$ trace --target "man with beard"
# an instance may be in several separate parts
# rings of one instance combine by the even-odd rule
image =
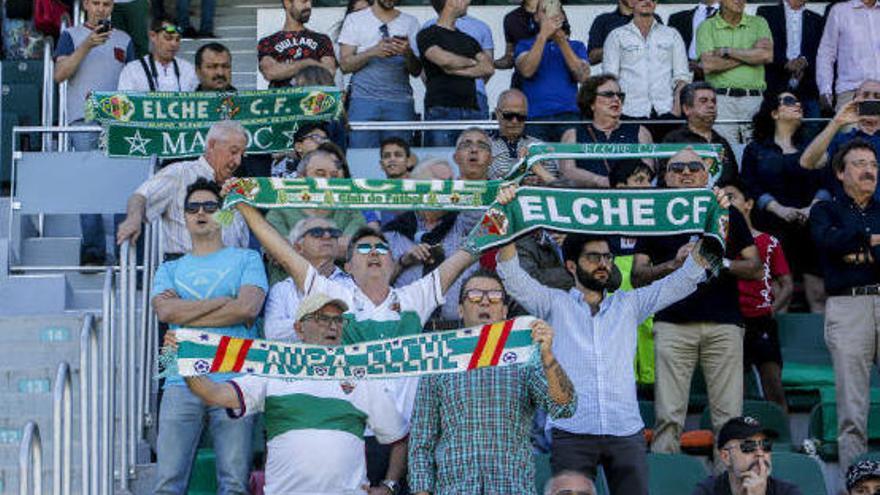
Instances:
[[[281,0],[287,17],[282,30],[260,40],[258,46],[259,71],[270,83],[270,87],[283,87],[293,85],[292,80],[301,69],[315,65],[323,67],[333,74],[336,70],[336,61],[332,43],[329,36],[307,29],[304,25],[309,21],[312,5],[312,0]]]
[[[811,211],[811,229],[825,277],[826,290],[829,296],[826,304],[825,339],[833,360],[837,395],[838,440],[841,472],[845,472],[850,463],[867,449],[867,422],[871,368],[880,353],[876,343],[880,330],[880,322],[876,310],[880,303],[880,204],[873,195],[876,189],[878,168],[877,155],[872,145],[860,138],[843,145],[834,158],[832,165],[844,192],[830,201],[816,204]]]
[[[705,277],[705,270],[710,264],[699,254],[699,246],[684,255],[678,269],[647,287],[608,294],[614,260],[607,238],[588,234],[569,234],[563,243],[562,250],[566,269],[575,278],[575,286],[568,292],[543,286],[521,268],[514,243],[507,244],[499,251],[497,269],[506,289],[530,314],[546,320],[558,332],[554,341],[554,353],[574,384],[578,405],[574,415],[566,419],[550,419],[552,438],[551,464],[555,473],[567,470],[582,472],[595,481],[598,467],[602,465],[612,493],[643,494],[648,492],[648,472],[642,419],[639,412],[633,367],[638,324],[648,316],[688,296]],[[516,188],[508,187],[499,193],[499,203],[506,204],[513,200]],[[726,206],[727,200],[718,193],[720,202]]]
[[[764,275],[758,252],[747,224],[739,212],[733,207],[729,212],[729,223],[722,268],[719,276],[702,285],[690,296],[658,312],[654,319],[655,351],[655,405],[657,422],[651,450],[661,453],[677,453],[680,448],[680,435],[684,425],[692,376],[698,362],[706,378],[713,426],[716,433],[726,421],[741,414],[743,394],[743,322],[738,303],[737,279],[758,280]],[[680,267],[688,253],[698,241],[698,236],[689,234],[642,237],[636,243],[631,279],[635,287],[646,286]],[[668,188],[705,188],[709,180],[705,164],[692,149],[684,149],[671,158],[666,168],[665,181]],[[730,204],[725,197],[723,205]]]

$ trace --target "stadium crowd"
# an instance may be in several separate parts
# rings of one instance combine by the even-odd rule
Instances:
[[[219,493],[521,494],[534,492],[533,451],[550,452],[553,474],[545,494],[592,494],[600,465],[612,494],[648,494],[647,452],[679,453],[694,371],[699,365],[706,380],[717,474],[697,487],[696,494],[800,494],[797,488],[771,476],[772,436],[755,419],[743,416],[744,370],[757,369],[766,399],[787,410],[776,315],[790,311],[825,313],[825,339],[834,363],[840,468],[849,494],[874,493],[880,484],[880,464],[857,459],[867,451],[871,371],[880,356],[880,214],[876,164],[880,146],[880,1],[836,1],[820,16],[799,0],[784,0],[747,14],[744,0],[704,1],[661,20],[655,0],[619,0],[616,8],[593,19],[588,33],[577,33],[559,0],[527,0],[504,16],[504,49],[495,50],[489,25],[468,14],[469,0],[431,0],[437,18],[422,25],[390,0],[351,0],[333,37],[309,29],[312,0],[285,0],[283,29],[257,42],[258,69],[272,87],[335,84],[337,73],[343,74],[347,117],[351,121],[497,120],[497,130],[349,131],[341,121],[300,126],[292,150],[275,156],[244,156],[248,136],[234,120],[212,125],[202,157],[166,165],[131,195],[125,217],[116,219],[118,242],[138,240],[144,222],[162,219],[164,260],[155,275],[151,298],[168,346],[176,345],[173,329],[197,327],[232,336],[332,345],[488,324],[520,314],[533,314],[532,335],[541,352],[535,364],[435,376],[344,384],[229,375],[165,380],[160,408],[157,493],[185,493],[204,425],[214,441]],[[379,166],[387,178],[485,181],[503,178],[535,142],[719,144],[723,149],[717,178],[689,147],[667,160],[558,159],[534,165],[524,184],[573,189],[715,188],[719,202],[730,207],[730,225],[721,273],[709,274],[698,236],[606,237],[539,230],[478,258],[461,248],[462,243],[482,212],[314,210],[282,209],[263,212],[239,203],[232,224],[221,227],[211,215],[222,206],[223,184],[234,176],[348,178],[347,148],[379,148]],[[55,81],[67,81],[69,125],[89,125],[83,103],[89,91],[233,91],[231,51],[217,41],[201,45],[192,63],[178,56],[181,36],[195,33],[188,23],[158,15],[148,26],[149,52],[138,55],[131,35],[105,21],[121,6],[110,0],[83,0],[86,22],[63,31],[55,49]],[[107,262],[102,218],[83,215],[83,264]],[[267,444],[262,479],[250,477],[257,414],[263,414]],[[511,86],[490,103],[485,86],[496,70],[514,69]],[[426,87],[423,115],[417,116],[410,77],[422,77]],[[372,324],[368,333],[346,334],[344,313]],[[644,425],[638,399],[654,400],[656,424]],[[419,146],[453,148],[451,155],[419,160]],[[97,135],[81,134],[72,142],[75,150],[96,149]],[[502,205],[514,199],[516,187],[504,187],[497,196]],[[826,125],[804,119],[831,116]],[[202,18],[202,35],[213,28]]]

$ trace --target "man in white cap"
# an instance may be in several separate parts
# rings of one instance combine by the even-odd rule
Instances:
[[[248,375],[222,383],[216,383],[204,376],[186,378],[187,386],[208,405],[228,408],[228,415],[236,418],[260,412],[264,413],[268,443],[267,450],[265,494],[367,493],[368,486],[364,448],[364,430],[368,425],[379,441],[406,452],[407,422],[397,410],[394,401],[385,391],[382,382],[370,380],[352,382],[313,380],[284,380]],[[294,328],[302,343],[326,346],[341,344],[343,330],[343,313],[349,309],[345,302],[322,293],[313,293],[303,299],[298,308]],[[389,467],[388,478],[395,482],[393,467]]]

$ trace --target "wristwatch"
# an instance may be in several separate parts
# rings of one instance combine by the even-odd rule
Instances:
[[[381,484],[384,486],[389,489],[392,494],[396,494],[399,486],[399,483],[396,481],[388,479],[384,479],[386,480],[382,480]]]

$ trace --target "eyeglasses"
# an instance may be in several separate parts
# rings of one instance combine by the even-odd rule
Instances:
[[[317,133],[311,133],[313,134],[308,134],[304,136],[303,135],[303,140],[311,140],[319,144],[320,144],[327,141],[328,139],[327,137],[321,134]]]
[[[373,244],[369,243],[360,243],[356,245],[356,249],[359,254],[367,255],[373,251],[380,255],[384,255],[389,253],[390,249],[388,245],[381,242]]]
[[[745,454],[754,453],[759,448],[766,453],[771,453],[773,441],[769,439],[763,439],[761,440],[745,440],[741,441],[738,447],[741,452]],[[730,449],[735,447],[733,446],[727,448]]]
[[[691,162],[675,162],[667,164],[667,169],[669,172],[678,173],[678,174],[683,173],[686,169],[692,173],[696,173],[704,170],[705,168],[704,163],[697,161],[693,161]]]
[[[180,28],[173,24],[162,24],[159,28],[154,30],[155,33],[164,32],[170,34],[179,34],[182,32]]]
[[[503,302],[505,295],[503,290],[494,289],[490,290],[473,289],[465,290],[463,299],[471,303],[476,304],[480,303],[484,298],[488,298],[489,304],[497,304]]]
[[[602,91],[595,94],[602,97],[611,99],[615,97],[619,98],[622,103],[625,99],[626,93],[622,92],[606,91]]]
[[[462,150],[468,150],[474,148],[480,151],[486,151],[491,152],[491,146],[489,143],[482,141],[475,141],[467,140],[461,142],[457,145],[457,149]]]
[[[324,237],[325,235],[329,235],[330,238],[335,239],[339,238],[343,232],[340,229],[331,227],[314,227],[305,231],[304,235],[307,235],[311,237],[320,238]]]
[[[614,261],[614,254],[609,252],[586,252],[581,254],[581,257],[585,259],[590,263],[597,264],[603,262],[610,264]]]
[[[383,24],[379,26],[379,30],[383,38],[387,38],[390,37],[390,33],[387,24]]]
[[[216,201],[208,201],[204,202],[187,202],[184,206],[185,213],[194,214],[198,213],[200,209],[203,209],[206,213],[210,214],[216,212],[220,207],[220,203]]]
[[[344,323],[344,318],[341,316],[329,316],[322,314],[314,314],[302,318],[302,321],[306,321],[311,320],[322,326],[329,327],[333,326],[337,326],[341,327]]]
[[[517,121],[522,122],[526,121],[527,115],[515,112],[505,112],[501,111],[500,114],[503,120],[512,121]]]
[[[790,95],[786,95],[779,98],[779,104],[783,106],[787,106],[791,107],[799,105],[800,101],[795,97]]]

